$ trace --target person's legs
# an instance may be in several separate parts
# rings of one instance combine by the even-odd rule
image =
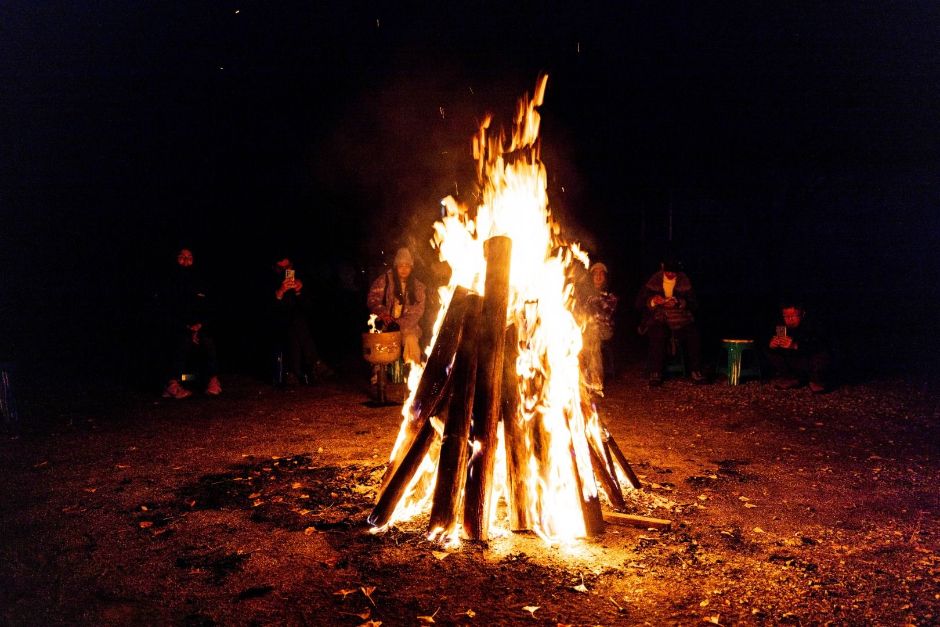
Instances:
[[[810,356],[809,361],[809,375],[810,387],[815,392],[826,391],[831,383],[830,376],[831,359],[828,353],[822,352]]]
[[[421,351],[418,334],[411,332],[407,332],[403,330],[402,334],[403,352],[402,356],[406,364],[421,363]]]
[[[186,331],[173,333],[170,340],[172,348],[172,354],[170,366],[170,370],[166,375],[167,382],[163,391],[163,397],[181,399],[190,396],[191,392],[180,385],[180,379],[186,368],[186,363],[193,349],[192,336]]]
[[[600,339],[593,325],[588,325],[583,336],[583,345],[580,357],[581,370],[585,385],[590,392],[603,396],[604,370]]]
[[[299,380],[303,375],[303,365],[302,340],[300,336],[300,326],[292,321],[288,326],[285,338],[285,347],[286,351],[287,365],[290,375]]]
[[[665,361],[666,344],[669,332],[668,327],[662,323],[653,323],[649,325],[647,333],[649,338],[648,357],[648,367],[651,380],[656,379],[661,379]]]
[[[204,353],[206,362],[205,371],[207,382],[206,389],[206,393],[213,396],[219,395],[222,391],[220,382],[218,378],[218,361],[215,342],[212,336],[204,333],[200,333],[200,345]]]
[[[777,379],[776,387],[783,389],[788,389],[798,387],[801,382],[801,367],[794,355],[789,354],[793,352],[782,349],[769,349],[766,353],[767,360]]]
[[[679,337],[684,339],[689,358],[691,372],[701,374],[702,372],[702,361],[701,338],[699,332],[695,323],[690,323],[678,331],[674,331]]]

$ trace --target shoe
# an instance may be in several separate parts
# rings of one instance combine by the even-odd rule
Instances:
[[[800,383],[798,379],[792,378],[781,378],[776,381],[774,385],[777,389],[782,390],[788,390],[793,389],[799,387]]]
[[[823,394],[827,392],[826,386],[820,383],[810,381],[809,386],[810,391],[814,394]]]
[[[214,376],[210,378],[205,391],[207,395],[214,396],[218,396],[222,390],[220,382],[218,377]]]
[[[178,380],[174,379],[169,382],[162,393],[163,398],[184,399],[192,395],[192,392],[183,387]]]
[[[690,376],[692,383],[698,385],[702,385],[707,383],[706,379],[702,372],[698,371],[692,371]]]
[[[650,374],[648,383],[649,387],[657,387],[661,386],[663,382],[661,374],[657,373],[652,373],[654,374]]]

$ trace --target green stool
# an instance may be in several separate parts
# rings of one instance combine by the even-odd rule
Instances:
[[[751,376],[761,378],[760,362],[756,352],[754,340],[746,339],[723,339],[721,343],[727,354],[726,366],[720,366],[716,369],[720,373],[727,373],[729,385],[738,385],[742,377]],[[750,352],[753,358],[748,366],[744,367],[744,356],[745,352]]]

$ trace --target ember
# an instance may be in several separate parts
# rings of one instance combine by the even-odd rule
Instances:
[[[539,112],[548,76],[539,78],[533,97],[520,100],[511,139],[491,136],[488,117],[472,141],[483,202],[471,209],[448,197],[442,202],[446,216],[435,225],[434,245],[453,271],[449,285],[441,289],[442,307],[424,369],[413,368],[409,382],[410,395],[403,408],[404,418],[380,495],[368,522],[379,530],[431,508],[430,537],[455,542],[461,537],[486,540],[497,530],[531,530],[550,542],[594,535],[603,530],[598,483],[614,507],[623,508],[622,488],[639,486],[625,458],[601,424],[595,407],[582,385],[578,357],[582,346],[581,329],[574,318],[573,264],[588,264],[588,256],[575,245],[565,242],[549,211],[544,164],[539,160]]]

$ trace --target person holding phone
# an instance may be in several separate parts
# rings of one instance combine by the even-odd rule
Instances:
[[[313,306],[312,296],[294,267],[292,260],[287,256],[281,256],[274,264],[275,281],[274,298],[274,324],[277,337],[276,342],[286,353],[286,371],[284,382],[288,385],[294,385],[299,382],[312,383],[324,376],[328,376],[332,371],[319,359],[317,349],[311,332],[309,319]]]
[[[648,335],[649,340],[648,355],[649,385],[655,387],[662,385],[667,343],[671,335],[674,339],[685,344],[688,353],[691,369],[690,379],[695,384],[708,383],[702,371],[701,339],[695,319],[698,301],[690,279],[683,271],[682,263],[675,259],[671,258],[661,263],[661,270],[653,274],[640,290],[635,305],[642,315],[638,331],[641,335]]]
[[[810,390],[814,393],[823,393],[829,389],[829,375],[831,360],[828,345],[818,323],[807,315],[803,307],[796,302],[788,301],[782,304],[780,308],[782,323],[777,325],[775,334],[769,339],[766,357],[776,375],[776,387],[780,389],[792,389],[808,383]]]

